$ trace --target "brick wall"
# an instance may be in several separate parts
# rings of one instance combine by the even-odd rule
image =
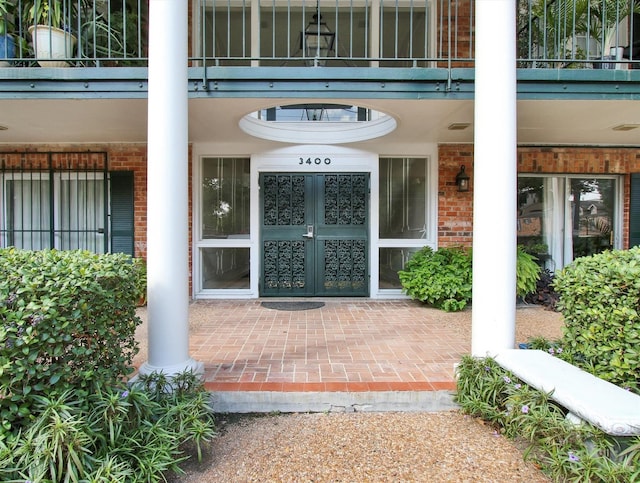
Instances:
[[[472,238],[473,214],[473,146],[465,143],[460,145],[440,145],[438,159],[438,246],[471,246]],[[465,165],[465,171],[470,177],[471,190],[467,192],[458,192],[456,181],[456,176],[460,170],[461,165]]]
[[[566,147],[519,147],[517,157],[518,173],[577,174],[601,175],[605,174],[624,175],[623,191],[624,207],[622,233],[622,246],[628,248],[630,173],[640,172],[640,149],[636,148]],[[438,246],[460,245],[470,246],[472,239],[473,173],[473,146],[466,144],[459,145],[439,145],[438,226]],[[471,176],[471,191],[464,193],[459,193],[455,184],[455,176],[463,163],[466,167],[466,172]]]
[[[475,33],[474,2],[470,0],[452,0],[448,2],[437,2],[436,18],[438,21],[436,37],[437,47],[436,57],[443,59],[452,58],[452,68],[474,67],[474,62],[467,60],[454,60],[458,59],[472,59],[475,55],[474,51]],[[449,65],[445,62],[441,62],[437,65],[443,68]],[[451,21],[451,27],[448,26]]]
[[[146,145],[111,145],[106,147],[109,157],[109,169],[113,171],[132,171],[134,174],[134,217],[135,221],[134,232],[135,245],[134,243],[135,256],[141,258],[146,258],[147,247],[146,242],[147,220],[147,152]]]

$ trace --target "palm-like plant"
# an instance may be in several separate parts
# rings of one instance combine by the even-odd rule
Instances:
[[[579,31],[588,35],[589,39],[594,39],[603,49],[608,46],[617,46],[622,39],[615,38],[618,34],[618,26],[625,18],[634,13],[640,13],[640,4],[633,1],[609,0],[592,0],[589,2],[582,0],[587,5],[587,9],[585,17],[579,25]]]
[[[15,2],[10,0],[0,0],[0,35],[4,35],[11,32],[14,26],[14,18]]]
[[[25,3],[24,10],[24,17],[30,24],[45,25],[57,28],[63,28],[65,18],[69,15],[65,15],[64,8],[61,0],[35,0]]]
[[[588,51],[597,46],[600,52],[613,43],[617,44],[615,37],[618,31],[618,24],[626,17],[632,13],[640,13],[640,6],[637,2],[622,0],[535,0],[531,3],[529,19],[520,22],[521,30],[529,30],[531,43],[538,48],[537,57],[551,60],[588,58],[589,52],[582,51],[577,42],[578,37],[586,37]]]
[[[8,0],[0,0],[0,62],[3,65],[7,65],[7,59],[11,59],[15,57],[16,49],[16,40],[13,35],[11,35],[14,30],[14,23],[15,19],[14,14],[15,6],[15,2]]]

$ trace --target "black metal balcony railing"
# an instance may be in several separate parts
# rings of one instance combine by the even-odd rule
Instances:
[[[200,0],[191,13],[191,65],[256,66],[285,66],[308,65],[406,67],[472,67],[474,59],[474,0]],[[56,66],[95,66],[108,67],[147,66],[148,1],[142,0],[8,0],[6,13],[0,10],[0,60],[19,67]],[[640,64],[640,0],[516,0],[517,4],[517,38],[518,66],[526,68],[635,68]],[[57,27],[57,35],[68,39],[61,40],[62,50],[55,65],[43,59],[59,42],[53,37],[39,37],[48,31],[48,27]],[[330,37],[331,45],[320,45]]]

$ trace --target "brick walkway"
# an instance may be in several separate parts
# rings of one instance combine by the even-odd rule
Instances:
[[[322,308],[300,311],[284,311],[261,307],[261,301],[201,301],[193,303],[190,308],[191,333],[190,342],[191,357],[204,363],[206,387],[212,391],[280,391],[284,392],[381,391],[414,391],[449,390],[454,388],[453,364],[470,351],[470,310],[459,314],[448,314],[411,301],[376,301],[360,299],[328,299]]]

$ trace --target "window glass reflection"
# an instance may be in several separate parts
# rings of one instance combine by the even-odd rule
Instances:
[[[201,253],[202,267],[202,287],[205,289],[246,289],[250,288],[250,279],[249,248],[202,248]]]
[[[571,204],[572,237],[574,258],[594,254],[613,248],[614,179],[593,179],[579,178],[571,180],[571,191],[569,197]]]
[[[208,158],[203,160],[202,191],[202,238],[206,239],[217,238],[249,238],[249,202],[250,190],[249,159],[239,158]]]
[[[541,265],[553,271],[562,268],[578,257],[591,255],[614,247],[615,233],[614,224],[616,208],[616,178],[591,178],[575,176],[523,176],[518,178],[518,211],[517,226],[518,244],[523,245],[527,251],[537,257]]]
[[[426,171],[426,158],[380,158],[380,223],[379,234],[380,238],[420,239],[427,238],[426,201],[427,194]]]
[[[379,289],[401,289],[402,287],[397,271],[403,270],[405,264],[415,252],[421,249],[420,247],[413,247],[409,248],[380,248],[379,255]]]

